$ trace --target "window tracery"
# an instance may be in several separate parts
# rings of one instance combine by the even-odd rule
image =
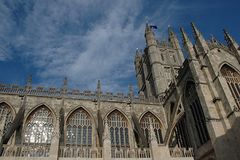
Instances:
[[[127,119],[122,115],[119,111],[115,110],[108,116],[108,123],[110,132],[111,142],[112,146],[118,147],[123,146],[129,146],[129,135]]]
[[[141,118],[140,123],[141,127],[145,136],[149,145],[150,141],[150,124],[152,124],[158,144],[163,143],[162,133],[161,128],[162,127],[160,122],[152,113],[148,112]]]
[[[76,145],[91,146],[92,144],[92,123],[90,115],[83,109],[81,108],[79,108],[71,114],[67,121],[67,125],[66,123],[67,128],[66,141],[67,144]]]
[[[32,113],[31,113],[26,122],[25,133],[25,143],[37,143],[37,144],[41,143],[50,144],[51,142],[53,130],[53,116],[51,112],[47,107],[43,106],[42,106],[38,108]]]
[[[227,65],[225,65],[221,68],[221,72],[222,76],[226,79],[228,85],[237,105],[237,110],[240,110],[240,74],[233,69]]]
[[[11,108],[5,103],[1,103],[0,106],[0,119],[1,123],[5,123],[4,124],[2,132],[3,130],[3,134],[5,134],[7,130],[10,126],[12,124],[13,118],[13,112]]]

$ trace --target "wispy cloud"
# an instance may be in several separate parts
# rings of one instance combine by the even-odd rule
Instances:
[[[135,75],[134,70],[134,52],[137,47],[144,48],[144,30],[145,22],[144,17],[148,16],[150,21],[157,24],[162,28],[162,32],[165,32],[166,26],[174,22],[174,17],[179,10],[178,1],[175,0],[171,1],[164,0],[154,9],[149,8],[148,12],[144,11],[144,7],[149,6],[148,2],[137,0],[120,0],[114,1],[108,0],[104,1],[98,0],[56,0],[58,1],[48,0],[25,1],[17,0],[5,0],[0,3],[0,17],[1,21],[0,28],[0,39],[2,51],[0,47],[0,60],[5,60],[13,57],[26,60],[28,66],[33,66],[37,76],[41,79],[38,83],[45,84],[53,84],[58,85],[63,77],[67,76],[74,85],[83,88],[95,89],[97,79],[101,79],[104,85],[103,88],[112,91],[122,91],[127,89],[127,84],[133,81]]]

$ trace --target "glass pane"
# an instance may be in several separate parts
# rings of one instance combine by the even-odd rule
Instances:
[[[90,116],[84,109],[80,108],[79,108],[71,114],[67,121],[67,125],[74,126],[76,126],[76,132],[74,128],[70,128],[70,131],[67,131],[71,133],[71,134],[75,133],[75,137],[73,137],[72,135],[71,140],[67,141],[67,144],[87,145],[92,145],[92,122]]]
[[[49,109],[45,108],[47,107],[42,106],[35,110],[28,118],[26,123],[27,127],[25,129],[25,142],[28,143],[50,143],[52,138],[53,126],[53,121],[52,114]]]

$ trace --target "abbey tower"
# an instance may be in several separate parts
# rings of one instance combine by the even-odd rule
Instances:
[[[240,49],[238,43],[224,30],[226,45],[220,42],[213,37],[209,40],[205,39],[196,26],[191,23],[195,44],[190,39],[182,27],[180,30],[182,34],[182,43],[188,55],[184,60],[183,51],[176,35],[171,27],[168,28],[169,39],[165,41],[155,39],[153,27],[147,24],[145,30],[146,47],[143,51],[137,49],[135,60],[136,77],[138,82],[139,92],[135,95],[130,86],[128,95],[118,93],[102,92],[100,80],[95,91],[83,91],[68,88],[67,79],[65,79],[62,88],[48,88],[32,86],[30,77],[26,86],[20,86],[9,84],[0,84],[0,141],[0,160],[23,159],[61,160],[74,159],[117,160],[121,159],[132,160],[140,159],[145,160],[188,160],[192,159],[201,160],[240,160],[240,155],[238,147],[240,143],[240,96]]]

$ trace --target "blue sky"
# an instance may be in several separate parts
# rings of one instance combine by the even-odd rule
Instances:
[[[240,42],[240,15],[239,11],[240,1],[236,0],[230,0],[226,1],[218,0],[203,0],[199,1],[193,0],[98,0],[0,0],[0,71],[1,75],[0,80],[1,83],[12,83],[21,85],[25,85],[26,77],[31,73],[33,77],[33,85],[37,86],[56,87],[61,87],[64,77],[68,76],[69,88],[77,88],[81,90],[89,89],[94,91],[98,79],[102,81],[103,90],[117,92],[128,91],[128,84],[132,84],[137,91],[135,76],[134,65],[134,58],[136,48],[144,49],[145,45],[144,34],[144,29],[147,17],[149,23],[156,24],[160,28],[156,31],[156,37],[162,40],[167,39],[167,26],[171,25],[177,34],[180,41],[179,28],[181,26],[191,35],[191,29],[189,24],[193,21],[201,31],[207,40],[212,33],[219,41],[224,42],[222,30],[224,27],[229,31],[236,41]]]

